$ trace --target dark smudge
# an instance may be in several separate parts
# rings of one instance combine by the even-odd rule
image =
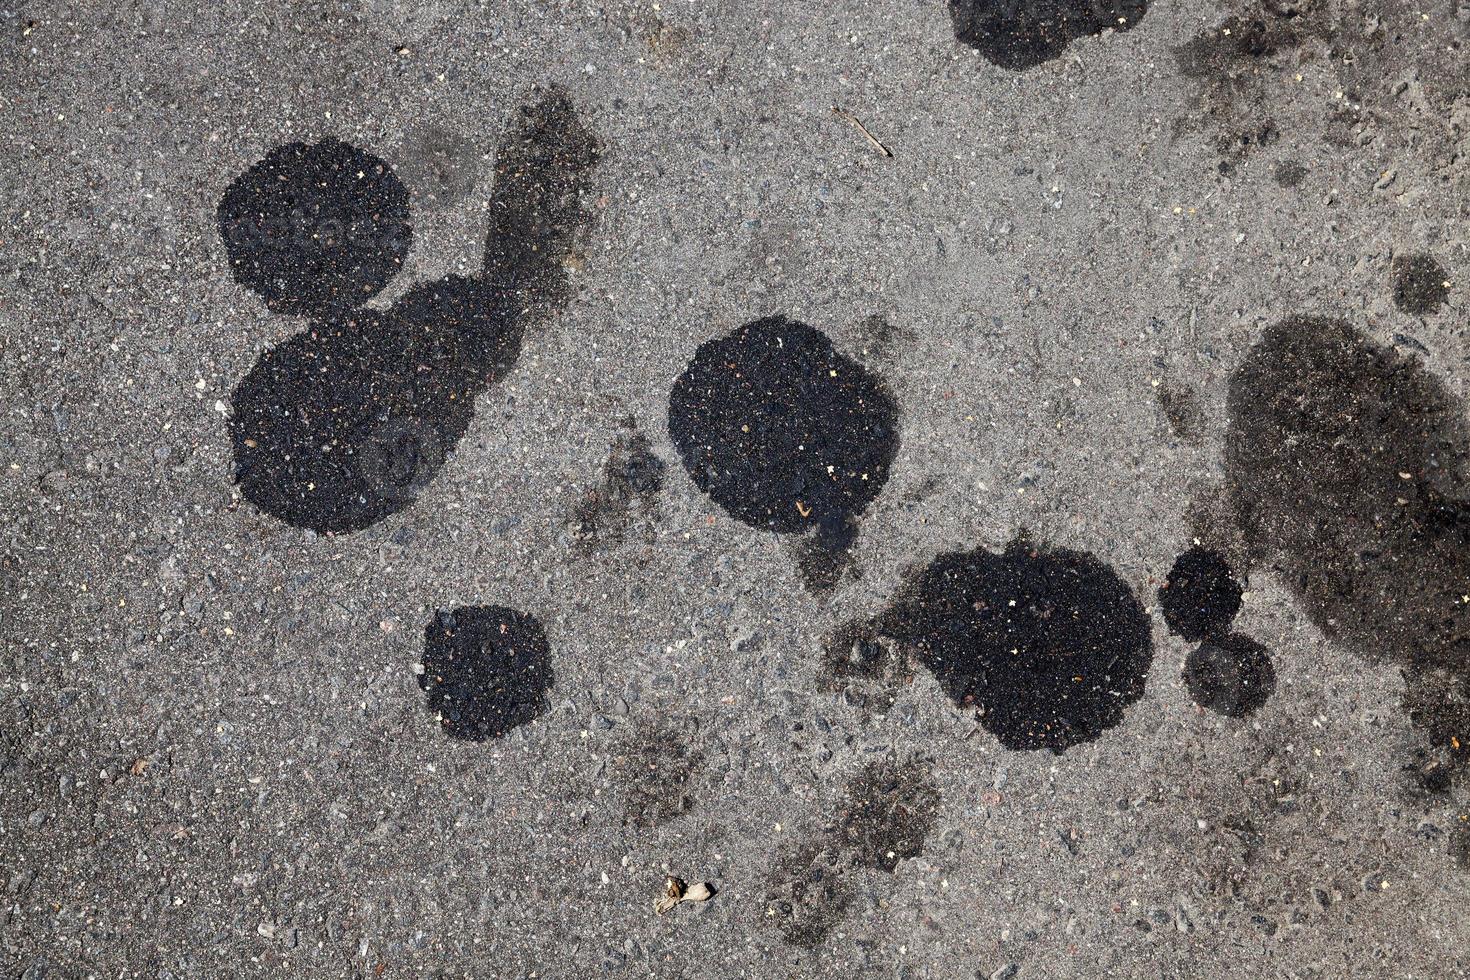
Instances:
[[[1433,257],[1426,255],[1408,255],[1395,257],[1392,262],[1392,277],[1393,295],[1396,306],[1403,312],[1418,315],[1436,314],[1449,295],[1449,274]]]
[[[977,708],[981,724],[1010,749],[1048,749],[1058,754],[1120,723],[1127,707],[1142,697],[1153,654],[1149,618],[1130,589],[1110,567],[1089,553],[1063,549],[1046,550],[1019,540],[998,555],[982,548],[939,556],[922,573],[908,595],[873,620],[873,631],[909,646],[957,706]]]
[[[670,390],[668,430],[691,480],[733,517],[753,527],[786,534],[812,532],[819,557],[802,563],[813,588],[833,584],[855,537],[857,518],[882,490],[898,447],[898,409],[883,383],[861,365],[837,351],[825,335],[812,327],[777,316],[750,322],[730,334],[703,344]]]
[[[1194,642],[1223,632],[1231,623],[1241,606],[1243,587],[1236,581],[1227,560],[1218,552],[1195,546],[1178,557],[1159,593],[1160,606],[1166,621],[1173,632],[1187,640]]]
[[[501,737],[513,729],[537,719],[549,709],[548,693],[554,682],[549,647],[539,622],[531,615],[500,606],[456,608],[451,612],[440,610],[426,627],[423,670],[418,683],[426,693],[429,708],[439,714],[447,735],[476,742]]]
[[[631,418],[628,422],[630,431],[617,434],[598,485],[587,490],[573,510],[571,518],[572,531],[578,550],[585,554],[604,548],[613,548],[622,542],[635,517],[652,518],[657,507],[658,496],[663,487],[665,464],[652,450],[648,440],[641,432],[631,429]]]
[[[1231,718],[1242,718],[1256,711],[1268,700],[1275,687],[1275,672],[1268,651],[1260,644],[1243,635],[1232,633],[1206,641],[1189,654],[1183,670],[1183,679],[1192,699],[1200,706]]]
[[[1470,602],[1465,585],[1470,569],[1470,489],[1465,485],[1468,440],[1461,403],[1415,358],[1374,342],[1341,320],[1294,316],[1269,328],[1231,378],[1228,402],[1230,425],[1226,441],[1225,467],[1236,519],[1255,562],[1269,562],[1321,631],[1366,656],[1398,662],[1406,674],[1409,715],[1439,748],[1466,745],[1468,716],[1460,700],[1470,659]]]
[[[1029,69],[1060,56],[1071,41],[1097,34],[1109,29],[1127,31],[1141,21],[1147,10],[1147,0],[1030,0],[1026,2],[1011,0],[948,0],[956,39],[975,49],[997,66],[1014,71]]]
[[[278,147],[232,182],[218,205],[218,225],[233,276],[242,285],[261,295],[271,309],[289,313],[324,313],[357,307],[378,293],[397,272],[410,247],[412,235],[408,220],[409,193],[385,161],[367,152],[332,138],[313,144],[295,142]]]
[[[818,685],[827,692],[840,695],[853,705],[882,712],[891,707],[900,688],[912,682],[914,669],[911,657],[902,644],[880,632],[871,621],[858,620],[844,625],[823,643]]]
[[[766,898],[768,915],[785,940],[795,946],[810,949],[819,946],[847,913],[857,892],[847,877],[852,868],[893,874],[900,861],[919,856],[935,820],[941,794],[933,784],[927,764],[917,761],[902,763],[888,757],[870,764],[850,779],[839,802],[821,831],[780,855],[767,880]]]
[[[1177,437],[1190,441],[1198,439],[1204,427],[1205,415],[1199,403],[1199,397],[1193,388],[1165,380],[1155,390],[1155,396],[1171,432]]]
[[[434,210],[452,205],[467,197],[473,192],[478,180],[480,153],[471,141],[432,122],[425,122],[411,128],[403,142],[392,155],[409,186],[415,205]]]
[[[597,157],[595,144],[565,96],[552,89],[535,106],[522,110],[500,148],[486,268],[475,278],[452,277],[413,288],[386,313],[359,305],[386,282],[408,246],[407,225],[398,235],[359,235],[344,249],[331,249],[309,235],[279,240],[234,237],[247,245],[231,259],[238,279],[263,293],[271,307],[314,314],[308,329],[263,355],[232,393],[231,433],[240,492],[262,510],[292,525],[338,534],[361,530],[408,506],[442,466],[471,422],[475,397],[514,366],[528,319],[567,298],[566,274],[560,266],[585,220],[578,203]],[[314,154],[287,147],[238,179],[221,201],[221,228],[228,242],[241,212],[265,226],[307,227],[296,215],[387,215],[392,211],[382,200],[407,201],[384,162],[340,143]],[[342,177],[340,172],[353,161],[373,169],[376,179]],[[273,270],[298,268],[313,272],[302,282]],[[347,162],[323,173],[321,159]],[[268,175],[273,182],[271,194],[255,187]]]
[[[692,718],[665,720],[655,725],[645,726],[621,745],[612,761],[612,773],[622,789],[625,824],[641,828],[658,827],[693,810],[696,804],[695,783],[706,767],[705,753],[694,743],[698,729],[698,720]]]

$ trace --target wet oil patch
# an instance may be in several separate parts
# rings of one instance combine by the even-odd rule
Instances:
[[[1220,634],[1229,627],[1240,608],[1244,591],[1224,556],[1219,553],[1196,545],[1177,558],[1159,594],[1160,608],[1171,631],[1193,643]]]
[[[1448,298],[1450,286],[1448,273],[1433,257],[1426,255],[1396,256],[1392,261],[1391,272],[1394,302],[1400,311],[1417,315],[1431,315],[1437,312]]]
[[[470,140],[433,122],[424,122],[410,128],[403,141],[392,155],[410,191],[415,206],[431,211],[449,207],[468,197],[475,189],[479,176],[481,152]]]
[[[1275,689],[1275,671],[1268,651],[1259,643],[1237,632],[1207,640],[1190,653],[1184,667],[1182,677],[1191,697],[1196,704],[1227,717],[1244,718],[1263,706]]]
[[[610,768],[614,779],[621,788],[624,824],[640,828],[659,827],[694,810],[699,796],[697,783],[706,769],[706,756],[698,744],[698,719],[665,719],[656,724],[643,726],[621,743],[613,757]]]
[[[452,277],[415,287],[384,313],[358,305],[384,285],[407,246],[408,233],[355,239],[344,251],[295,234],[289,241],[253,239],[231,266],[248,286],[263,269],[262,293],[272,307],[312,313],[308,329],[265,353],[234,389],[230,425],[237,482],[243,495],[261,510],[293,526],[343,534],[364,529],[410,505],[440,469],[471,422],[475,397],[514,366],[527,324],[567,298],[570,289],[562,263],[587,219],[579,203],[597,159],[596,145],[565,96],[553,88],[515,118],[499,150],[486,268],[475,278]],[[262,227],[305,226],[295,215],[378,215],[386,226],[390,213],[380,199],[400,185],[380,159],[331,142],[325,158],[360,163],[355,173],[377,173],[373,180],[323,172],[318,156],[290,150],[247,172],[226,193],[220,208],[222,233],[241,226],[232,216],[243,213]],[[329,274],[304,283],[270,270],[321,267]],[[265,175],[275,182],[271,194],[258,190]]]
[[[1205,425],[1205,416],[1197,394],[1192,387],[1165,380],[1154,389],[1156,400],[1173,435],[1190,442],[1198,441]]]
[[[460,740],[481,741],[502,737],[513,729],[535,720],[549,710],[548,692],[555,682],[548,643],[539,622],[531,615],[498,605],[440,610],[425,628],[423,671],[419,676],[419,686],[426,692],[428,707],[439,715],[445,733]]]
[[[767,916],[788,943],[809,949],[819,946],[848,913],[857,891],[848,876],[855,868],[893,874],[900,861],[921,856],[928,835],[935,822],[941,798],[925,761],[913,760],[903,763],[891,757],[870,764],[850,779],[823,829],[779,856],[767,880]]]
[[[219,202],[217,219],[232,275],[243,286],[260,295],[271,309],[286,313],[326,314],[359,306],[378,293],[396,273],[408,253],[412,238],[408,190],[382,158],[333,138],[312,144],[295,142],[280,146],[234,180]]]
[[[1150,620],[1130,588],[1108,565],[1089,553],[1064,549],[1050,550],[1019,540],[998,554],[983,549],[939,555],[918,577],[909,594],[873,620],[873,631],[909,646],[956,706],[976,708],[981,724],[1007,748],[1021,750],[1047,749],[1059,754],[1070,747],[1091,740],[1122,721],[1126,709],[1142,696],[1153,656]]]
[[[616,435],[598,485],[587,490],[571,514],[571,530],[577,550],[584,554],[617,547],[637,520],[651,521],[656,515],[659,494],[664,485],[665,463],[654,453],[646,436],[634,429],[630,418],[625,424],[629,431]]]
[[[785,534],[814,533],[812,545],[824,558],[801,563],[815,589],[833,581],[856,536],[856,520],[882,490],[898,447],[898,407],[882,382],[860,364],[837,351],[822,331],[779,316],[754,321],[699,347],[685,371],[674,381],[669,400],[669,432],[683,465],[695,484],[733,517],[753,527]]]
[[[1013,71],[1024,71],[1059,57],[1071,42],[1109,30],[1126,31],[1140,23],[1147,10],[1147,0],[1035,0],[1019,3],[1008,0],[949,0],[949,9],[956,39],[976,50],[995,65]]]
[[[1465,485],[1468,440],[1461,403],[1416,358],[1376,343],[1342,320],[1293,316],[1268,329],[1230,379],[1225,469],[1236,520],[1255,563],[1268,563],[1324,635],[1370,658],[1396,661],[1405,672],[1408,713],[1435,746],[1455,750],[1470,742],[1469,715],[1459,706],[1470,656],[1470,602],[1465,585],[1470,569],[1470,489]]]

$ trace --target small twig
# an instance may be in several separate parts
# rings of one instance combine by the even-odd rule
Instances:
[[[853,125],[877,151],[886,157],[892,157],[893,153],[867,129],[861,121],[849,111],[834,105],[831,112]]]

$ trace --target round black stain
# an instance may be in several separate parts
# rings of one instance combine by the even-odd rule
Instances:
[[[1395,256],[1391,267],[1394,302],[1401,311],[1417,315],[1429,315],[1437,313],[1449,295],[1449,280],[1447,272],[1433,257],[1426,255]]]
[[[265,283],[275,308],[310,310],[315,318],[306,330],[265,353],[234,389],[230,424],[237,482],[243,495],[263,511],[287,523],[321,532],[346,533],[365,528],[410,505],[448,459],[471,423],[475,398],[515,364],[527,325],[566,302],[570,292],[564,263],[588,219],[580,205],[598,156],[597,144],[564,94],[553,88],[516,113],[499,149],[484,269],[471,279],[454,276],[412,288],[385,313],[358,305],[383,284],[402,254],[373,265],[372,236],[349,236],[344,251],[310,239],[304,253],[292,253],[285,242],[248,252],[235,270]],[[273,207],[273,222],[309,239],[314,222],[366,210],[389,228],[386,215],[406,205],[407,197],[381,161],[332,140],[312,147],[293,144],[275,151],[233,186],[220,205],[221,228],[233,258],[240,228]],[[385,237],[395,250],[409,245],[406,233]]]
[[[420,686],[427,694],[428,707],[438,713],[446,733],[455,738],[478,741],[501,737],[513,729],[533,721],[549,709],[548,691],[555,684],[549,649],[541,624],[531,615],[501,606],[458,607],[451,612],[440,610],[425,628],[425,647]]]
[[[1183,679],[1193,701],[1202,707],[1232,718],[1243,718],[1258,710],[1268,699],[1275,689],[1275,672],[1268,650],[1247,636],[1232,633],[1205,642],[1189,654],[1183,670]]]
[[[1149,618],[1129,588],[1110,567],[1089,553],[1063,549],[1047,551],[1018,541],[999,554],[982,549],[941,555],[919,576],[912,594],[879,618],[881,631],[915,647],[919,662],[933,673],[945,692],[957,705],[978,707],[981,723],[1009,749],[1048,749],[1057,753],[1095,738],[1121,721],[1126,708],[1142,696],[1153,655]]]
[[[704,343],[672,387],[669,403],[670,436],[691,479],[730,515],[749,525],[785,534],[816,529],[842,547],[851,540],[848,524],[880,494],[899,444],[897,405],[880,380],[855,361],[838,352],[821,331],[777,315],[748,323],[727,336]]]
[[[1172,631],[1187,640],[1195,642],[1226,630],[1240,609],[1243,590],[1224,557],[1216,552],[1196,545],[1177,558],[1167,578],[1165,586],[1159,590],[1159,599],[1164,617]]]
[[[295,142],[278,147],[232,182],[217,207],[219,228],[233,275],[241,284],[261,295],[273,310],[292,313],[322,313],[358,306],[380,291],[397,272],[411,245],[408,191],[383,159],[334,138],[311,144]]]
[[[1014,71],[1030,69],[1060,56],[1070,42],[1111,29],[1125,32],[1142,20],[1147,10],[1147,0],[948,0],[956,40],[975,49],[997,66]]]

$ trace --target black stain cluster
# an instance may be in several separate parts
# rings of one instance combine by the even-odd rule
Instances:
[[[352,533],[407,507],[440,469],[472,421],[475,397],[514,366],[528,322],[564,303],[570,290],[563,264],[588,217],[579,204],[598,157],[597,145],[565,95],[554,89],[520,111],[499,147],[484,270],[474,278],[453,277],[415,287],[384,313],[360,305],[385,285],[408,248],[407,195],[384,161],[336,141],[284,147],[237,179],[220,202],[220,226],[237,280],[262,294],[273,309],[311,314],[305,331],[263,354],[232,394],[231,432],[238,484],[247,499],[281,521],[321,532]]]
[[[940,555],[920,575],[909,594],[873,620],[873,631],[909,646],[957,706],[977,708],[981,724],[1009,749],[1047,749],[1059,754],[1120,723],[1126,708],[1142,697],[1153,654],[1149,617],[1128,586],[1108,565],[1089,553],[1064,549],[1049,550],[1018,540],[998,554],[984,549]]]
[[[1030,69],[1060,56],[1071,41],[1098,34],[1109,29],[1125,31],[1140,23],[1147,11],[1147,0],[948,0],[956,40],[975,49],[997,66],[1013,71]]]
[[[1269,563],[1323,634],[1371,658],[1396,662],[1405,673],[1409,714],[1436,746],[1459,753],[1470,741],[1470,713],[1462,708],[1470,651],[1470,505],[1470,444],[1460,401],[1415,358],[1375,342],[1342,320],[1293,316],[1269,328],[1231,377],[1227,404],[1230,416],[1225,456],[1227,482],[1236,520],[1255,563]]]
[[[1401,311],[1416,315],[1430,315],[1437,313],[1449,296],[1449,280],[1447,271],[1433,257],[1426,255],[1407,255],[1393,258],[1391,269],[1393,296],[1396,305]]]
[[[1243,718],[1263,706],[1275,689],[1275,672],[1269,653],[1263,646],[1246,636],[1235,632],[1204,641],[1188,655],[1183,672],[1184,681],[1192,699],[1200,706],[1232,718]]]
[[[1224,557],[1219,553],[1196,545],[1178,557],[1159,593],[1160,604],[1165,619],[1172,631],[1187,640],[1195,642],[1220,633],[1231,623],[1241,607],[1243,590]]]
[[[1194,703],[1228,717],[1242,718],[1263,706],[1275,689],[1275,671],[1268,651],[1253,639],[1228,631],[1240,609],[1244,590],[1226,558],[1218,552],[1196,545],[1178,556],[1159,594],[1160,608],[1171,630],[1186,640],[1199,643],[1185,661],[1182,677]]]
[[[820,945],[848,912],[857,892],[848,876],[855,868],[894,874],[900,861],[920,856],[938,812],[941,796],[932,781],[927,763],[917,760],[902,763],[887,757],[864,768],[849,781],[833,812],[819,833],[813,834],[779,856],[768,878],[766,896],[768,916],[787,943],[809,950]]]
[[[837,351],[822,331],[777,315],[748,323],[728,335],[702,344],[672,387],[669,402],[669,431],[681,461],[694,483],[730,515],[750,526],[783,534],[815,532],[815,548],[837,564],[854,539],[856,518],[881,493],[898,447],[898,410],[884,384],[857,362]],[[821,585],[831,582],[830,569],[802,560],[809,584]]]
[[[549,647],[540,623],[532,615],[500,606],[476,606],[438,612],[425,629],[423,673],[419,675],[419,685],[426,693],[429,708],[439,714],[445,732],[455,738],[477,742],[502,737],[513,729],[533,721],[549,710],[548,692],[555,682]]]

